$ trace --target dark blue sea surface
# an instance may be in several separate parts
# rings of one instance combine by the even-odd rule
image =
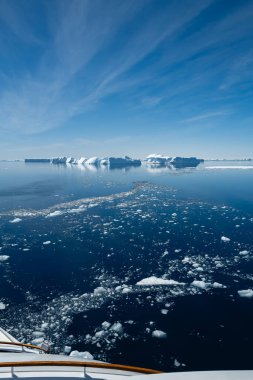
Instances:
[[[1,162],[0,168],[0,326],[22,341],[40,344],[43,339],[50,341],[55,352],[63,352],[65,345],[71,346],[72,350],[88,351],[97,359],[167,370],[253,369],[251,350],[253,339],[253,170],[249,162],[208,162],[195,168],[181,169],[142,166],[138,168],[116,169],[100,168],[75,165],[67,166]]]

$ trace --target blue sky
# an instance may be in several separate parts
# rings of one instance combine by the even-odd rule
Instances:
[[[130,155],[138,158],[154,152],[170,155],[195,155],[203,157],[253,157],[253,1],[223,0],[15,0],[0,0],[0,158],[46,157],[56,155],[90,156],[95,155]]]

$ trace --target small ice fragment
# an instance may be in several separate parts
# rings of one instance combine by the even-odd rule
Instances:
[[[240,297],[248,298],[252,298],[253,296],[253,291],[252,289],[248,289],[246,290],[239,290],[238,293]]]
[[[47,245],[51,244],[51,241],[47,241],[43,242],[43,245]]]
[[[102,287],[96,287],[98,288],[94,289],[94,293],[93,291],[94,295],[95,295],[99,296],[105,294],[106,293],[106,289]]]
[[[229,242],[230,240],[230,238],[223,236],[221,237],[221,241],[225,242]]]
[[[71,346],[65,346],[64,348],[64,352],[65,354],[69,354],[71,351]]]
[[[93,355],[91,355],[88,351],[80,352],[76,350],[75,351],[71,351],[70,356],[72,357],[76,357],[89,360],[93,360],[94,359]]]
[[[0,262],[3,262],[8,260],[9,258],[9,256],[7,255],[0,255]]]
[[[206,289],[207,287],[207,283],[206,283],[203,281],[194,280],[191,284],[192,286],[202,289]]]
[[[114,323],[111,327],[110,330],[112,330],[118,333],[122,333],[123,332],[123,328],[121,323],[119,322]]]
[[[241,255],[248,255],[249,253],[249,251],[245,250],[241,251],[238,253]]]
[[[152,333],[152,337],[157,338],[163,339],[167,338],[167,336],[166,332],[165,332],[161,330],[154,330]]]
[[[0,302],[0,310],[4,310],[6,307],[6,305],[2,302]]]
[[[111,325],[112,324],[106,321],[105,321],[101,324],[103,329],[108,329]]]
[[[23,220],[19,218],[15,218],[12,220],[8,222],[13,223],[18,223],[22,221]]]
[[[213,288],[226,288],[226,286],[220,283],[216,282],[215,282],[212,284]]]

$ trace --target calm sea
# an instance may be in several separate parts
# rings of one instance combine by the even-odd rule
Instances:
[[[0,325],[21,341],[39,344],[44,340],[50,341],[55,352],[63,352],[65,346],[71,346],[71,350],[88,351],[97,359],[174,371],[213,369],[253,369],[251,350],[253,339],[253,170],[252,162],[207,162],[194,169],[171,169],[167,167],[150,167],[146,166],[121,169],[98,168],[75,165],[26,164],[22,162],[0,162]]]

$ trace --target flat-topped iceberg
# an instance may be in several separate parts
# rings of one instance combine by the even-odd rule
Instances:
[[[184,166],[194,167],[198,165],[202,162],[204,162],[204,160],[203,159],[199,159],[195,157],[173,157],[170,162],[170,164],[176,167],[186,167]]]
[[[67,157],[54,157],[52,158],[51,158],[50,162],[54,164],[66,164],[67,160]]]
[[[158,154],[149,154],[144,160],[147,164],[158,165],[170,165],[177,168],[186,167],[195,167],[200,163],[204,161],[204,160],[196,158],[197,157],[182,157],[176,156],[178,157],[165,156]]]
[[[122,166],[132,166],[130,165],[136,166],[140,166],[141,164],[141,160],[137,159],[133,159],[127,156],[123,157],[107,157],[103,159],[101,159],[100,164],[103,165],[107,165],[111,167]]]

